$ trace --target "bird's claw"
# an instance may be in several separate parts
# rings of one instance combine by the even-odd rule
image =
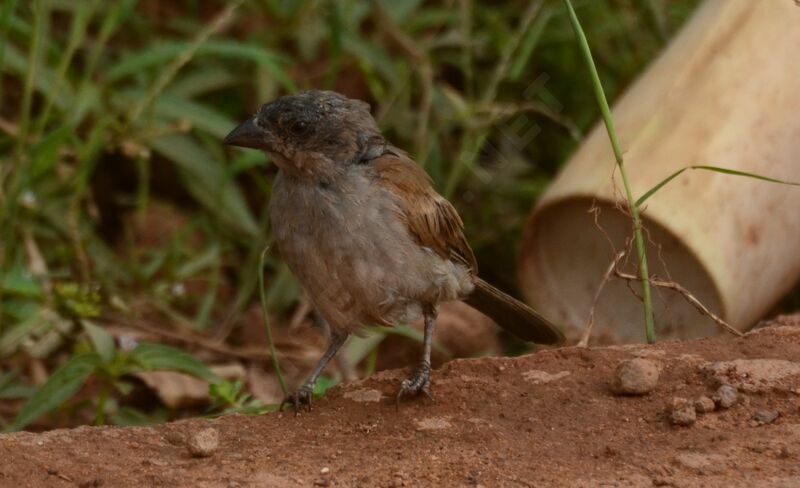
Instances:
[[[396,407],[399,408],[399,404],[402,397],[406,395],[417,395],[420,393],[424,393],[431,401],[435,401],[430,391],[430,365],[423,362],[412,377],[403,381],[396,396]]]
[[[308,411],[312,411],[313,389],[305,385],[295,392],[288,395],[284,398],[279,407],[279,411],[283,411],[284,404],[292,406],[296,416],[305,407]]]

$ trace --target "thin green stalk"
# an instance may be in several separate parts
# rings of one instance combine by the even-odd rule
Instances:
[[[611,113],[591,52],[587,39],[578,19],[570,0],[564,0],[576,38],[590,74],[595,94],[614,153],[615,158],[622,180],[627,201],[627,205],[633,221],[634,241],[639,264],[638,268],[642,289],[642,297],[644,308],[645,332],[648,343],[655,343],[654,320],[648,266],[639,210],[635,202],[636,200],[632,192],[623,159],[622,151],[618,141]]]
[[[185,50],[180,53],[173,61],[162,70],[159,76],[144,96],[134,104],[128,115],[128,121],[132,123],[137,120],[142,113],[148,109],[183,67],[192,60],[196,52],[208,39],[226,26],[244,0],[234,0],[206,27],[199,32]]]
[[[7,41],[8,34],[7,36],[11,16],[16,7],[17,0],[10,0],[3,3],[2,7],[0,7],[0,69],[1,71],[4,61],[5,45]],[[3,98],[2,83],[0,83],[0,103],[2,103]]]
[[[21,158],[27,141],[30,127],[31,111],[34,83],[37,76],[37,71],[39,66],[41,45],[47,20],[47,0],[36,0],[33,7],[34,11],[34,28],[29,49],[27,70],[24,82],[20,109],[19,130],[16,143],[16,156]]]
[[[37,130],[42,133],[46,128],[55,99],[60,96],[60,90],[62,86],[66,81],[67,71],[75,54],[85,39],[88,25],[94,12],[96,2],[87,2],[77,6],[72,19],[66,48],[60,59],[57,69],[52,91],[47,94],[44,107],[42,110],[37,123]]]
[[[269,346],[272,364],[282,390],[285,396],[288,396],[289,392],[281,370],[277,354],[268,317],[267,301],[264,282],[264,263],[266,255],[269,250],[269,246],[265,247],[260,256],[258,272],[259,280],[259,285],[262,313],[266,334]]]
[[[105,424],[106,405],[109,394],[109,386],[103,386],[99,393],[97,407],[96,406],[95,416],[93,424],[97,426]]]

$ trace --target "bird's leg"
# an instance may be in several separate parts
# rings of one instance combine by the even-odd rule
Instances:
[[[396,405],[399,405],[400,399],[407,394],[416,395],[422,392],[432,400],[434,400],[430,392],[430,381],[431,363],[430,359],[432,344],[432,339],[437,313],[435,307],[428,305],[424,309],[424,317],[425,323],[424,328],[423,355],[421,361],[412,377],[403,381],[396,397]]]
[[[299,389],[285,398],[278,409],[282,411],[284,404],[293,405],[296,415],[304,405],[310,410],[312,406],[313,392],[314,386],[319,376],[347,339],[349,335],[346,331],[332,331],[330,337],[330,344],[310,375]]]

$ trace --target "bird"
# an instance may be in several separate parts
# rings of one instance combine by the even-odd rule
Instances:
[[[313,389],[320,374],[351,334],[358,334],[370,325],[393,326],[424,320],[422,356],[412,376],[402,382],[394,400],[423,393],[431,398],[431,355],[432,339],[439,303],[462,299],[520,339],[546,345],[562,344],[564,337],[560,329],[530,307],[487,283],[478,276],[478,263],[464,235],[464,223],[453,205],[435,190],[430,176],[405,152],[386,140],[371,113],[369,104],[333,91],[311,90],[280,97],[261,106],[255,114],[232,130],[223,141],[226,145],[262,150],[277,167],[269,204],[271,232],[281,258],[302,285],[308,297],[329,328],[329,346],[302,386],[286,397],[279,408],[312,409]]]

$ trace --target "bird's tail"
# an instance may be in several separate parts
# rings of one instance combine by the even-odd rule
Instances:
[[[474,277],[475,289],[464,301],[469,305],[491,318],[500,326],[520,339],[541,344],[553,345],[563,343],[565,339],[564,335],[556,326],[530,307],[501,291],[479,278]]]

